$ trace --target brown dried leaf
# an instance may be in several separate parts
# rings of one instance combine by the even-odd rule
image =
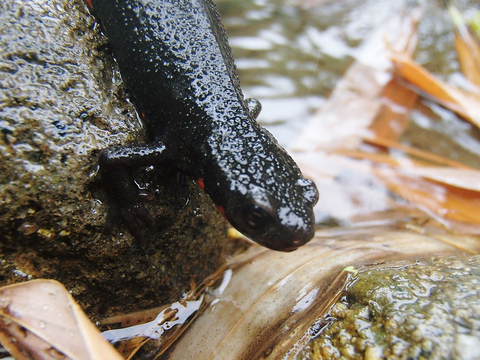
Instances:
[[[391,198],[384,184],[374,175],[371,163],[348,158],[341,152],[334,153],[312,152],[294,154],[296,160],[305,175],[315,181],[320,193],[320,200],[315,207],[317,221],[330,221],[333,217],[336,221],[349,222],[353,218],[373,212],[388,210],[392,204]]]
[[[409,171],[379,168],[376,173],[383,179],[390,189],[421,209],[428,212],[437,218],[439,217],[474,225],[478,226],[477,233],[480,232],[480,192],[477,190],[478,186],[478,180],[470,178],[470,174],[461,174],[461,176],[454,177],[449,174],[441,173],[435,174],[435,169],[419,169],[416,174],[413,168],[411,174],[407,175]]]
[[[463,37],[460,33],[456,32],[455,37],[456,49],[458,54],[462,70],[466,77],[475,85],[480,86],[480,46],[472,39]]]
[[[467,232],[480,233],[480,170],[469,168],[465,166],[456,168],[441,166],[431,166],[427,163],[405,158],[399,158],[383,153],[373,153],[354,150],[336,150],[335,153],[355,158],[368,160],[378,165],[372,168],[374,172],[388,187],[392,191],[408,201],[413,205],[433,216],[437,220],[441,218],[456,221],[468,225],[473,225],[479,229],[452,225],[462,229]]]
[[[0,341],[17,359],[86,359],[119,360],[121,357],[102,336],[99,331],[90,321],[62,284],[53,280],[35,280],[27,282],[11,285],[0,288],[0,324],[1,334]]]
[[[463,253],[456,245],[460,241],[468,252],[479,253],[480,241],[467,242],[463,237],[448,236],[445,240],[405,231],[390,231],[369,228],[362,231],[350,229],[341,232],[337,230],[318,232],[311,242],[292,253],[283,253],[270,251],[256,247],[233,259],[231,265],[234,270],[233,277],[224,292],[217,294],[211,305],[182,337],[169,355],[170,360],[194,359],[198,360],[227,359],[288,359],[294,356],[291,352],[292,346],[301,339],[311,324],[328,311],[331,304],[341,295],[348,278],[347,265],[356,267],[381,261],[412,259],[433,255]]]
[[[395,65],[397,74],[405,79],[426,95],[435,98],[439,103],[455,112],[465,119],[469,121],[473,124],[480,127],[480,94],[476,93],[469,93],[446,84],[435,77],[422,67],[413,61],[410,57],[403,54],[396,54],[391,58]]]
[[[455,40],[456,47],[459,58],[462,71],[469,80],[475,85],[480,86],[480,45],[476,40],[467,26],[461,13],[454,6],[450,6],[449,8],[452,19],[456,27]]]
[[[407,128],[410,121],[409,113],[414,107],[418,99],[418,95],[413,91],[404,86],[395,76],[386,86],[383,91],[382,99],[383,103],[381,108],[370,127],[370,129],[375,137],[380,137],[385,139],[394,140],[398,139]]]
[[[421,177],[450,186],[475,192],[480,192],[480,171],[472,169],[458,169],[447,167],[424,167],[417,166],[413,167],[406,167],[401,170],[407,175]]]
[[[416,26],[418,22],[419,12],[409,8],[408,17],[401,13],[396,17],[390,18],[374,33],[368,39],[362,46],[355,61],[337,84],[329,99],[319,110],[317,115],[303,130],[291,150],[298,151],[313,151],[324,148],[336,148],[340,143],[344,147],[356,147],[361,141],[361,136],[365,136],[371,133],[369,128],[376,116],[383,110],[395,112],[403,104],[396,108],[382,100],[382,95],[387,95],[398,88],[397,83],[391,82],[392,76],[391,50],[409,53],[414,46],[415,42]],[[414,96],[410,94],[405,94],[404,104],[407,109]]]
[[[437,165],[448,166],[455,168],[472,169],[472,168],[464,164],[441,156],[427,151],[415,148],[409,146],[395,141],[390,139],[376,136],[378,137],[373,137],[363,138],[366,143],[390,149],[394,149],[402,151],[409,155],[415,156],[417,158],[424,161],[433,163]]]

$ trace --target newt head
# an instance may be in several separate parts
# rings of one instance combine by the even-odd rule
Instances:
[[[221,155],[222,161],[211,162],[221,164],[221,169],[210,169],[205,180],[205,189],[210,195],[216,204],[224,209],[225,216],[236,229],[254,241],[270,249],[282,251],[292,251],[308,242],[314,236],[314,226],[315,222],[313,208],[318,200],[318,192],[314,183],[310,180],[305,178],[293,160],[264,129],[261,129],[261,139],[249,139],[243,149],[238,142],[233,145],[234,138],[228,141],[237,151],[227,154],[224,150]],[[254,146],[255,151],[246,150]]]
[[[244,195],[242,199],[236,201],[232,199],[225,208],[225,215],[232,225],[242,233],[258,243],[270,249],[282,251],[292,251],[308,242],[314,236],[314,219],[313,208],[318,198],[318,192],[313,182],[304,178],[300,178],[291,185],[290,193],[285,193],[281,199],[277,199],[267,189],[254,185],[250,186],[248,193]]]

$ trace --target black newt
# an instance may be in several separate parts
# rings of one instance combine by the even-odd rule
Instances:
[[[196,180],[222,211],[231,224],[241,232],[260,244],[275,250],[291,251],[311,240],[314,233],[313,207],[319,198],[315,183],[304,177],[293,160],[268,131],[261,127],[255,120],[260,109],[259,103],[251,99],[244,99],[225,32],[215,5],[209,0],[85,0],[107,36],[122,76],[145,126],[148,144],[105,150],[100,158],[100,170],[103,177],[108,179],[108,191],[122,210],[121,215],[132,234],[148,223],[149,215],[138,200],[137,189],[125,168],[151,165],[172,166]]]

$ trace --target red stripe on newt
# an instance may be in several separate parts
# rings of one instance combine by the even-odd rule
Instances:
[[[93,9],[93,0],[86,0],[87,6],[91,9]]]
[[[225,208],[222,206],[217,206],[217,208],[221,214],[225,216]]]
[[[203,178],[198,178],[200,179],[196,179],[198,180],[196,181],[199,187],[203,190],[205,189],[205,183]]]

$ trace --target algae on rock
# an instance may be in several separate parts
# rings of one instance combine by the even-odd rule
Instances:
[[[343,300],[335,305],[329,315],[333,319],[326,327],[297,358],[302,360],[335,359],[387,359],[391,360],[410,359],[427,359],[431,360],[450,359],[478,359],[480,344],[480,255],[469,258],[448,257],[444,258],[436,258],[430,261],[420,261],[412,265],[374,269],[361,273],[355,283],[347,292]]]

